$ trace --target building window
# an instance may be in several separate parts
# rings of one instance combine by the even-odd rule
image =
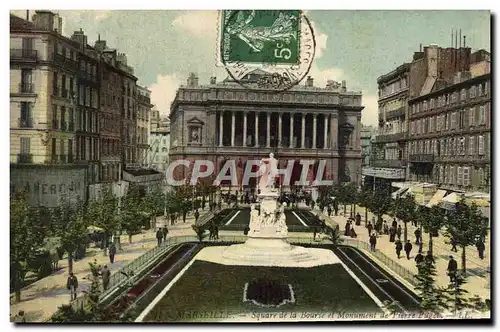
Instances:
[[[475,108],[470,108],[469,111],[469,127],[471,127],[475,125]]]
[[[453,112],[451,115],[451,124],[450,129],[454,130],[455,128],[456,130],[456,122],[457,112]]]
[[[432,110],[435,106],[435,102],[434,98],[431,98],[430,101],[430,107],[428,107]]]
[[[478,171],[478,186],[482,187],[483,186],[484,186],[485,177],[484,176],[484,170],[483,168],[479,168]]]
[[[428,101],[424,101],[423,104],[423,111],[427,111],[427,105],[428,107],[427,102]]]
[[[478,124],[480,125],[484,125],[485,123],[485,106],[483,105],[482,104],[479,108],[479,115]]]
[[[471,99],[476,97],[476,87],[474,86],[472,86],[470,87],[469,96]]]
[[[462,101],[466,99],[466,90],[465,88],[461,90],[460,96],[460,100]]]
[[[461,156],[465,155],[465,138],[463,137],[462,136],[459,140],[459,152]]]
[[[20,140],[20,153],[23,154],[30,154],[30,137],[21,137]]]
[[[457,101],[457,92],[453,92],[451,96],[452,101],[451,99],[452,104],[453,103],[456,103]]]
[[[484,143],[484,137],[485,136],[481,135],[479,136],[478,137],[478,153],[479,155],[483,155],[485,154]]]
[[[458,166],[460,167],[457,167],[457,185],[463,185],[463,178],[462,167]]]
[[[483,94],[483,89],[482,84],[479,84],[477,87],[478,91],[477,92],[478,96],[482,96]]]
[[[475,138],[474,136],[470,136],[469,139],[469,155],[473,156],[474,154],[475,156]]]
[[[470,168],[468,167],[463,167],[463,186],[468,187],[470,184]]]
[[[450,166],[450,178],[449,176],[450,180],[449,183],[452,185],[456,184],[455,183],[455,168],[454,166]]]
[[[444,117],[445,121],[444,119],[445,123],[445,130],[448,130],[449,129],[450,115],[451,114],[445,114]]]

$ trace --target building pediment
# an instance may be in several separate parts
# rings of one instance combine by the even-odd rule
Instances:
[[[190,125],[196,125],[200,126],[204,125],[204,122],[197,118],[198,117],[194,117],[190,119],[186,122]]]

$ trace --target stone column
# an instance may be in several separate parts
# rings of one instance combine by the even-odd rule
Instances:
[[[305,122],[306,114],[302,114],[301,123],[301,148],[305,148]]]
[[[339,150],[338,149],[338,114],[332,114],[330,120],[330,129],[331,127],[330,136],[330,140],[331,144],[330,145],[331,149]]]
[[[243,123],[243,147],[246,147],[247,131],[247,113],[245,110],[244,114]]]
[[[327,149],[328,147],[328,142],[327,138],[328,132],[328,116],[326,113],[324,116],[324,149]]]
[[[317,144],[316,146],[317,140],[317,136],[316,138],[317,132],[317,114],[313,114],[313,143],[312,148],[315,149],[317,148]]]
[[[232,111],[231,132],[231,146],[234,147],[235,135],[235,113],[236,112]]]
[[[278,132],[278,146],[281,147],[282,145],[282,113],[279,113],[279,117]]]
[[[294,148],[294,143],[293,145],[294,137],[294,114],[292,113],[290,113],[290,139],[289,146],[290,148]]]
[[[258,147],[259,145],[259,112],[255,112],[255,147]]]
[[[222,147],[223,145],[223,111],[220,111],[219,126],[219,146]]]
[[[361,149],[361,116],[357,116],[356,127],[356,145],[355,143],[356,149]]]
[[[268,112],[266,112],[266,118],[267,122],[266,127],[266,147],[270,147],[270,113]]]

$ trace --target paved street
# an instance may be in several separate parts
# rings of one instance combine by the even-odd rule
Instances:
[[[469,293],[470,297],[476,294],[485,299],[490,298],[490,290],[488,287],[488,282],[490,275],[486,272],[488,267],[490,257],[489,252],[490,245],[487,242],[485,260],[480,260],[474,247],[468,248],[466,253],[468,277],[465,288]],[[408,224],[408,237],[411,241],[413,246],[409,261],[403,251],[400,259],[398,259],[395,250],[395,244],[389,241],[389,235],[380,235],[377,240],[376,248],[398,263],[402,266],[416,274],[417,270],[414,258],[418,251],[418,246],[414,244],[415,238],[414,233],[415,227]],[[445,238],[442,234],[437,238],[433,238],[434,255],[436,260],[436,270],[437,274],[436,278],[438,286],[447,286],[449,282],[449,278],[446,272],[449,255],[452,255],[461,267],[461,252],[456,253],[449,250],[452,247],[445,243]],[[364,208],[358,206],[355,211],[360,213],[363,219],[361,226],[353,226],[358,236],[357,239],[364,242],[369,243],[369,239],[368,232],[364,225]],[[332,216],[331,220],[339,225],[341,232],[343,232],[347,218],[340,214],[337,216]],[[428,236],[424,235],[424,242],[423,253],[425,256],[428,240]],[[383,216],[388,222],[393,220],[390,216]],[[369,220],[371,220],[373,215],[368,213]],[[338,212],[344,212],[342,207]],[[346,215],[349,216],[349,207]],[[320,211],[315,210],[316,214]]]
[[[43,322],[50,318],[57,310],[59,306],[69,303],[70,299],[70,294],[66,287],[66,283],[68,275],[67,270],[67,259],[59,261],[60,270],[49,276],[24,287],[21,293],[21,303],[14,303],[14,293],[11,294],[11,318],[21,310],[24,311],[28,322]],[[107,264],[111,272],[114,273],[136,258],[157,245],[154,231],[150,231],[137,235],[133,236],[132,243],[128,244],[128,235],[121,236],[122,250],[118,250],[115,258],[115,262],[111,264],[108,257],[103,255],[101,250],[94,248],[90,248],[87,253],[86,257],[73,263],[73,270],[79,281],[79,293],[90,288],[90,282],[86,279],[90,273],[89,263],[95,260],[102,265]],[[168,237],[194,235],[194,233],[191,227],[194,221],[194,217],[189,217],[185,223],[181,222],[174,226],[169,226],[169,233]],[[159,217],[161,223],[163,218]]]

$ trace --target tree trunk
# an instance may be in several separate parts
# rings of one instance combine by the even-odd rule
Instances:
[[[346,205],[344,202],[344,216],[346,216]]]
[[[16,274],[14,282],[15,282],[15,300],[18,304],[21,300],[21,287],[22,283],[21,274],[19,270],[15,272],[17,273]]]
[[[129,243],[132,243],[132,234],[129,234]]]
[[[407,221],[403,221],[404,223],[404,243],[406,243],[408,238],[407,225]]]
[[[71,274],[73,271],[73,254],[72,252],[68,252],[68,274]]]
[[[367,226],[368,218],[368,210],[365,206],[365,227]]]
[[[357,214],[356,213],[356,204],[353,204],[353,209],[354,207],[353,211],[353,215]]]
[[[466,268],[466,246],[462,246],[462,271],[465,278]]]
[[[431,254],[432,256],[433,254],[433,242],[432,237],[433,239],[432,232],[429,232],[429,240],[428,249]]]

